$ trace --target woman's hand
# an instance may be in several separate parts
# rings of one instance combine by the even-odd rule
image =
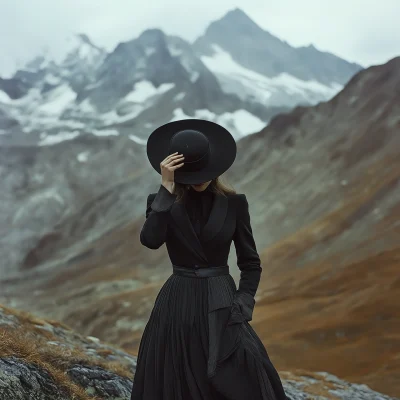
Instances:
[[[184,162],[177,164],[178,162],[183,160],[185,156],[177,154],[177,152],[167,156],[160,164],[162,179],[162,185],[173,194],[175,184],[174,179],[174,171],[184,165]]]

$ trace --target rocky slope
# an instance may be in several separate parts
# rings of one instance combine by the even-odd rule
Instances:
[[[83,400],[96,399],[129,399],[132,384],[131,380],[136,362],[136,358],[117,348],[101,342],[96,337],[86,337],[78,334],[56,321],[40,319],[30,314],[0,306],[0,334],[2,339],[0,343],[0,398],[10,400],[24,399],[53,400],[79,399]]]
[[[276,116],[266,129],[239,142],[237,151],[244,155],[231,167],[229,178],[239,183],[243,192],[253,194],[253,213],[257,232],[267,234],[261,241],[263,247],[268,246],[268,273],[284,271],[288,269],[299,268],[320,258],[328,259],[338,253],[342,254],[338,266],[373,255],[397,245],[400,190],[399,182],[400,172],[400,137],[398,133],[400,125],[400,56],[383,65],[369,68],[353,77],[345,89],[328,102],[321,103],[314,107],[298,107],[289,113]],[[253,149],[264,149],[257,152]]]
[[[129,399],[136,362],[136,358],[121,350],[100,341],[94,337],[85,337],[76,333],[66,326],[55,321],[41,319],[29,314],[0,306],[0,333],[2,340],[0,344],[0,398],[9,400],[24,399],[52,400]],[[352,384],[339,379],[335,376],[324,372],[310,373],[304,370],[300,370],[291,373],[282,371],[283,384],[287,393],[293,400],[312,399],[390,400],[395,398],[377,393],[365,385]]]

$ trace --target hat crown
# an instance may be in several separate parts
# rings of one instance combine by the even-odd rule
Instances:
[[[169,153],[170,154],[177,152],[185,157],[185,164],[198,162],[209,153],[209,141],[206,135],[205,136],[202,132],[195,130],[188,129],[180,131],[176,132],[171,138],[170,142]]]

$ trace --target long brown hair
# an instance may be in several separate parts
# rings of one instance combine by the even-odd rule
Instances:
[[[225,180],[221,176],[217,176],[219,177],[213,179],[209,184],[209,188],[212,192],[216,194],[220,194],[225,196],[229,194],[236,194],[236,190],[228,183],[223,181]],[[174,188],[174,192],[177,196],[176,201],[180,201],[185,199],[186,193],[189,188],[190,190],[190,185],[175,182]]]

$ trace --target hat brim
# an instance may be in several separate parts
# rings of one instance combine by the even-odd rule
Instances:
[[[178,131],[189,129],[200,131],[208,138],[210,146],[210,151],[208,163],[201,171],[187,171],[181,170],[184,166],[174,171],[174,181],[183,184],[197,184],[212,180],[226,171],[233,163],[236,157],[237,146],[233,137],[228,130],[216,123],[210,121],[199,119],[187,119],[170,122],[159,127],[149,136],[147,143],[147,156],[153,168],[161,175],[161,170],[160,163],[169,155],[168,151],[171,137]]]

